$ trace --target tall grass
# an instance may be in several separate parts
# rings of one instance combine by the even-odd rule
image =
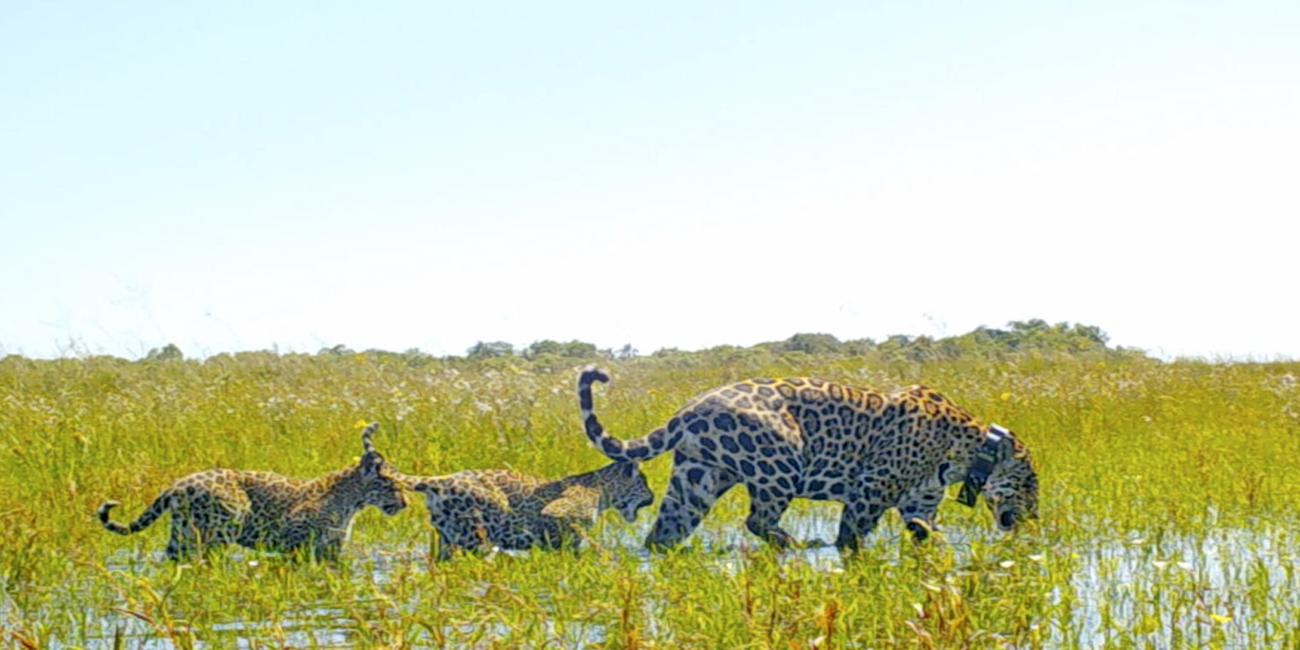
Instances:
[[[132,538],[108,535],[94,518],[95,505],[109,497],[123,501],[122,517],[132,516],[179,475],[220,465],[309,477],[340,468],[359,456],[358,423],[380,420],[374,444],[399,468],[413,474],[442,474],[466,468],[507,467],[547,477],[589,470],[605,462],[581,434],[573,391],[577,363],[528,364],[522,361],[402,363],[400,357],[243,354],[198,361],[125,361],[109,358],[0,361],[0,637],[6,647],[616,647],[621,648],[1300,647],[1296,562],[1300,532],[1300,364],[1161,363],[1139,358],[1022,358],[1016,361],[872,362],[852,358],[740,353],[609,362],[614,381],[596,396],[601,417],[614,436],[638,437],[661,423],[690,395],[721,383],[750,376],[811,375],[866,387],[928,383],[983,419],[1008,425],[1029,443],[1040,469],[1042,520],[1013,536],[993,532],[987,513],[947,503],[940,510],[941,539],[915,549],[892,515],[851,560],[828,548],[774,553],[743,531],[747,500],[739,489],[721,500],[682,553],[648,556],[638,549],[653,514],[630,527],[609,518],[582,554],[533,553],[430,563],[431,533],[421,504],[389,520],[371,509],[358,517],[340,566],[300,564],[238,549],[205,566],[163,563],[166,521]],[[801,538],[833,538],[837,506],[798,501],[785,522]],[[671,462],[663,458],[646,466],[656,493],[663,494]]]

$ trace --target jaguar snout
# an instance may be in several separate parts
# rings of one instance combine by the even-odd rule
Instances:
[[[1016,521],[1016,517],[1013,511],[1008,510],[1000,514],[999,519],[999,526],[1004,530],[1014,527]]]
[[[1000,529],[1004,531],[1009,531],[1028,518],[1037,518],[1033,516],[1028,516],[1018,508],[1008,508],[999,512],[997,516],[997,523]]]

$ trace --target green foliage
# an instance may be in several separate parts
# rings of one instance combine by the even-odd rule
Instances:
[[[536,359],[547,355],[572,359],[592,359],[598,356],[597,347],[593,344],[574,340],[567,343],[562,343],[551,340],[543,340],[531,344],[522,352],[522,356],[530,360]]]
[[[645,557],[637,550],[652,516],[630,527],[608,516],[584,552],[469,558],[435,566],[429,562],[430,530],[419,502],[390,520],[371,510],[360,515],[340,568],[303,564],[238,550],[207,565],[175,567],[158,560],[167,522],[128,538],[107,534],[93,518],[102,499],[122,500],[122,519],[139,512],[162,486],[186,473],[219,465],[312,477],[354,461],[360,422],[381,421],[374,443],[402,471],[440,475],[466,468],[505,467],[548,477],[594,469],[604,461],[582,435],[573,390],[575,371],[588,360],[539,354],[436,359],[412,349],[402,353],[335,351],[313,355],[252,351],[195,359],[0,359],[0,647],[362,647],[878,648],[1292,647],[1300,624],[1294,549],[1299,548],[1300,364],[1164,363],[1107,346],[1099,329],[1031,321],[950,338],[896,337],[850,352],[760,346],[603,360],[614,381],[597,389],[602,418],[610,432],[625,439],[647,433],[699,391],[743,377],[807,375],[880,389],[921,382],[936,387],[981,418],[1009,426],[1028,442],[1042,474],[1042,521],[1016,536],[993,532],[986,512],[945,503],[938,514],[943,538],[914,549],[892,514],[859,555],[845,561],[832,548],[773,553],[743,531],[748,499],[738,490],[723,497],[683,553]],[[800,539],[833,538],[837,506],[797,501],[785,523]],[[666,459],[645,465],[655,493],[663,494],[671,462]]]
[[[184,356],[181,350],[174,344],[169,343],[162,348],[152,348],[146,355],[146,360],[155,361],[160,361],[183,360]]]
[[[481,359],[510,357],[515,355],[515,351],[513,347],[510,343],[501,341],[491,342],[484,342],[480,341],[467,350],[467,358],[472,360]]]
[[[1097,355],[1115,357],[1142,356],[1141,352],[1108,347],[1106,334],[1098,327],[1078,324],[1060,323],[1051,326],[1039,318],[1028,321],[1016,321],[1009,324],[1007,330],[980,327],[966,334],[936,339],[928,336],[892,335],[879,344],[870,339],[840,341],[833,335],[821,333],[799,333],[784,341],[759,344],[754,348],[774,353],[799,353],[822,356],[859,356],[882,361],[902,360],[916,362],[932,362],[966,358],[1010,360],[1027,356],[1066,356]]]
[[[833,335],[824,333],[798,333],[783,341],[760,343],[750,347],[724,345],[700,351],[685,351],[674,348],[660,349],[648,356],[658,359],[672,359],[696,365],[712,363],[739,355],[754,358],[806,355],[818,357],[860,357],[863,362],[875,364],[902,362],[923,363],[967,359],[1012,361],[1027,358],[1100,356],[1114,359],[1145,356],[1140,350],[1108,347],[1108,337],[1099,327],[1062,322],[1052,325],[1040,319],[1010,322],[1005,330],[982,326],[966,334],[938,339],[926,336],[893,335],[878,343],[868,338],[841,341]],[[508,341],[478,342],[469,348],[464,359],[471,361],[522,358],[542,370],[556,370],[568,367],[573,360],[611,359],[630,360],[638,357],[638,351],[629,343],[616,350],[600,349],[594,344],[576,340],[564,342],[547,339],[534,342],[518,351]],[[417,367],[435,362],[435,358],[416,349],[399,354],[369,349],[362,354],[370,357],[400,357],[407,364]],[[162,350],[152,350],[148,358],[183,358],[178,349],[170,345]],[[342,344],[320,350],[319,355],[348,356],[358,354]]]
[[[768,345],[768,349],[777,352],[800,352],[810,354],[828,354],[837,353],[842,350],[842,343],[833,335],[821,333],[799,333],[782,342]]]
[[[318,355],[325,356],[350,356],[355,354],[355,351],[343,344],[338,344],[331,347],[321,349],[318,353]]]

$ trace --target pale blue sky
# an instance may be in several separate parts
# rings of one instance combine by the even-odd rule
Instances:
[[[1296,243],[1300,216],[1300,2],[655,2],[639,6],[606,2],[236,2],[8,2],[0,3],[0,354],[110,353],[133,358],[171,341],[193,357],[248,348],[312,352],[329,345],[460,354],[477,340],[585,339],[602,347],[695,348],[783,339],[797,332],[828,332],[845,339],[906,334],[948,335],[1030,318],[1098,324],[1119,344],[1171,355],[1299,358]]]

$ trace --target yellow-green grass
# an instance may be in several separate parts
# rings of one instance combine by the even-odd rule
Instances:
[[[824,547],[775,554],[743,531],[748,499],[738,489],[721,501],[682,553],[646,555],[638,546],[655,515],[650,507],[633,527],[609,515],[582,553],[533,553],[429,562],[432,535],[419,500],[393,519],[370,509],[358,517],[340,566],[303,564],[239,548],[202,566],[162,562],[167,521],[128,539],[101,530],[93,511],[105,498],[123,501],[118,517],[133,517],[173,478],[210,467],[259,469],[306,477],[340,468],[360,455],[359,423],[378,419],[377,448],[406,473],[437,474],[468,468],[507,467],[548,477],[586,471],[605,462],[582,435],[573,389],[579,362],[449,361],[407,366],[398,355],[311,356],[252,353],[194,361],[127,362],[108,358],[33,361],[9,356],[0,366],[0,647],[660,647],[664,648],[917,647],[1300,647],[1297,552],[1300,547],[1300,364],[1161,363],[1141,358],[1067,357],[919,363],[740,351],[607,362],[615,381],[598,389],[597,407],[609,432],[626,439],[651,431],[696,391],[751,376],[811,375],[861,386],[933,385],[982,419],[1007,425],[1028,441],[1040,470],[1042,518],[1012,536],[994,532],[987,513],[948,502],[939,511],[944,537],[915,549],[890,514],[862,552],[849,560]],[[833,537],[839,509],[833,504],[797,502],[785,522],[799,538]],[[672,462],[666,457],[645,465],[656,493],[662,495]]]

